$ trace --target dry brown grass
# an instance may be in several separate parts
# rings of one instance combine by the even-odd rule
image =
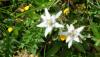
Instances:
[[[17,53],[16,51],[17,55],[13,55],[13,57],[40,57],[37,55],[35,56],[34,54],[30,54],[25,50],[21,50],[21,52],[17,51]]]

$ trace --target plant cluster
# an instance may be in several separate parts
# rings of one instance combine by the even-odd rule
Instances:
[[[99,57],[100,55],[100,15],[100,1],[98,0],[0,0],[0,57]]]

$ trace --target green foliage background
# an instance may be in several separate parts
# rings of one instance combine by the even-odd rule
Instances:
[[[30,54],[34,54],[34,55],[38,54],[39,56],[40,57],[99,57],[100,55],[100,21],[100,1],[98,0],[69,0],[69,3],[68,0],[7,0],[0,0],[0,57],[13,57],[13,55],[17,52],[15,51],[26,50]],[[62,10],[63,12],[63,10],[68,7],[70,8],[70,12],[68,15],[62,14],[60,18],[57,19],[58,22],[65,25],[68,24],[74,23],[75,27],[78,27],[84,25],[86,26],[82,34],[84,35],[84,38],[83,43],[73,43],[73,45],[69,50],[66,43],[59,40],[59,36],[58,35],[59,31],[58,29],[54,29],[51,34],[47,35],[49,36],[45,38],[44,35],[44,28],[39,28],[35,26],[41,22],[41,18],[40,17],[44,12],[44,8],[48,8],[50,13],[55,14],[59,11]],[[27,5],[31,4],[31,6],[29,9],[29,10],[22,12],[16,12],[16,9],[19,8],[20,5],[22,4],[24,3]],[[10,27],[14,28],[12,29],[14,30],[10,33],[6,30]],[[89,33],[91,36],[89,39],[87,36]],[[83,7],[82,5],[83,3]],[[76,6],[77,5],[79,6]]]

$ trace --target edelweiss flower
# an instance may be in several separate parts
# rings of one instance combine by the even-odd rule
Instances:
[[[70,24],[70,26],[69,25],[67,25],[67,29],[69,30],[67,32],[62,32],[60,33],[60,36],[63,36],[63,39],[65,37],[66,43],[68,43],[68,48],[70,48],[72,46],[72,43],[74,39],[74,41],[76,41],[76,42],[82,42],[80,41],[79,37],[81,37],[81,35],[80,32],[84,29],[84,26],[82,26],[76,29],[74,28],[73,24]],[[62,37],[61,37],[62,38]],[[64,39],[63,40],[64,40]]]
[[[64,26],[56,22],[56,19],[61,15],[62,11],[59,12],[55,15],[50,15],[50,13],[49,13],[47,8],[45,8],[45,15],[41,15],[41,17],[43,20],[43,22],[36,26],[39,27],[46,27],[45,34],[45,38],[48,34],[49,33],[52,31],[53,27],[57,28],[64,27]]]

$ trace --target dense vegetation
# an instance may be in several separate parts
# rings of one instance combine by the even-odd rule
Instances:
[[[100,57],[100,0],[0,0],[0,57]],[[45,12],[46,10],[44,9],[47,9],[51,15],[55,15],[60,11],[62,11],[61,15],[56,19],[56,22],[63,25],[65,27],[63,28],[53,28],[52,31],[45,36],[45,30],[46,28],[37,27],[38,24],[42,23],[43,19],[42,21],[41,15],[46,15]],[[76,42],[78,41],[73,41],[71,46],[72,47],[68,48],[69,43],[66,42],[67,38],[64,36],[60,35],[60,33],[68,30],[66,25],[69,24],[74,24],[72,25],[76,28],[75,29],[80,27],[83,26],[84,26],[84,28],[81,33],[83,38],[79,37],[82,43]],[[49,18],[48,16],[47,18]]]

